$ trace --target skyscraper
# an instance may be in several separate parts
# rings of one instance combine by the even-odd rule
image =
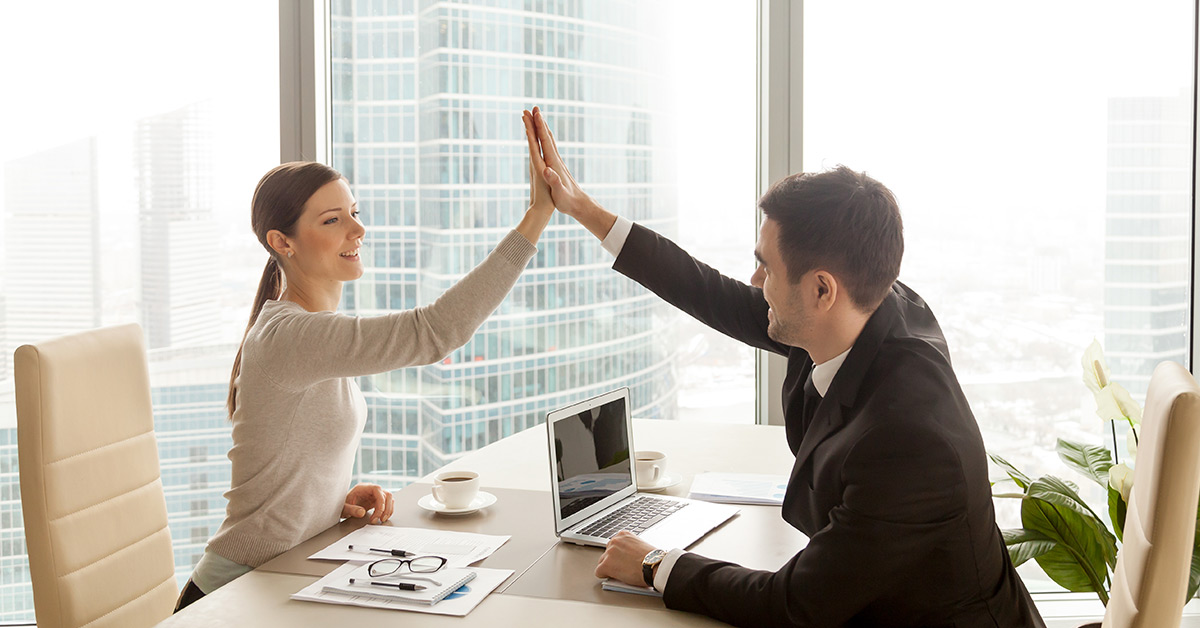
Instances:
[[[1144,395],[1152,371],[1159,362],[1167,360],[1185,363],[1187,356],[1191,239],[1192,147],[1192,100],[1188,97],[1116,98],[1109,100],[1104,313],[1105,349],[1114,380],[1123,384],[1136,398]]]
[[[210,342],[218,335],[220,320],[220,275],[212,270],[218,247],[218,236],[212,214],[213,184],[212,130],[207,104],[194,103],[178,110],[140,120],[135,135],[135,158],[138,181],[138,203],[141,243],[141,299],[142,321],[150,349]]]
[[[5,163],[4,243],[5,299],[4,327],[0,329],[0,353],[5,365],[0,371],[11,373],[13,350],[22,344],[97,327],[101,322],[100,261],[98,234],[97,151],[95,138],[86,138]]]
[[[638,2],[549,3],[527,1],[366,4],[338,1],[332,6],[334,165],[351,180],[367,228],[364,278],[347,286],[344,297],[347,312],[369,315],[430,303],[478,262],[520,218],[528,203],[528,166],[520,110],[539,103],[554,126],[563,153],[576,177],[609,209],[671,235],[675,230],[675,206],[658,163],[662,144],[654,142],[657,82],[644,68],[653,37]],[[541,238],[539,252],[507,300],[467,344],[436,365],[363,378],[370,413],[360,455],[360,478],[392,482],[420,477],[461,454],[543,421],[547,410],[621,386],[631,387],[635,416],[674,418],[676,409],[675,346],[664,332],[678,314],[610,268],[611,258],[583,228],[559,215]]]

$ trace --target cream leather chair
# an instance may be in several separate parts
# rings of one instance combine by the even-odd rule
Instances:
[[[1149,384],[1127,516],[1110,598],[1103,623],[1103,628],[1179,628],[1189,575],[1197,513],[1197,500],[1200,495],[1200,386],[1187,370],[1174,362],[1163,362],[1155,370]]]
[[[153,425],[146,356],[140,326],[133,324],[80,333],[18,348],[14,355],[21,497],[37,622],[40,627],[132,628],[153,625],[171,615],[177,593],[172,550]]]

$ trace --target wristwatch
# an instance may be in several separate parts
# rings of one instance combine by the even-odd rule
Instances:
[[[665,550],[659,549],[654,549],[645,556],[642,563],[643,573],[643,577],[647,586],[653,588],[654,586],[654,568],[662,561],[666,554]]]

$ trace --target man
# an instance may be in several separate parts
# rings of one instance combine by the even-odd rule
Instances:
[[[743,626],[889,626],[1022,628],[1044,626],[1009,558],[994,517],[985,452],[979,430],[952,369],[946,341],[927,304],[897,279],[903,250],[901,217],[892,192],[875,180],[843,167],[820,174],[795,174],[775,184],[759,201],[765,216],[755,253],[759,263],[749,285],[724,277],[661,236],[606,211],[583,192],[567,172],[546,122],[535,108],[535,122],[546,168],[540,169],[558,209],[579,221],[616,255],[614,268],[708,325],[747,344],[788,357],[783,397],[787,441],[796,458],[782,508],[783,518],[810,538],[807,546],[775,573],[753,570],[674,549],[664,554],[628,532],[612,538],[596,569],[596,575],[657,588],[669,608],[691,611]]]

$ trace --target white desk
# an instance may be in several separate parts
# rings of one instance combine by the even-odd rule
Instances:
[[[291,601],[288,596],[314,581],[329,566],[319,565],[308,574],[300,559],[362,522],[346,522],[309,543],[220,589],[159,625],[169,628],[200,626],[294,626],[372,625],[399,621],[408,626],[530,626],[539,618],[569,618],[575,628],[622,625],[685,626],[725,625],[697,615],[667,610],[659,599],[601,591],[591,572],[600,550],[553,543],[545,426],[537,426],[472,453],[445,467],[479,471],[485,488],[544,492],[545,508],[524,513],[530,528],[496,532],[526,537],[526,546],[515,545],[506,560],[530,563],[465,618],[461,618]],[[787,474],[793,465],[782,427],[770,426],[635,421],[636,447],[667,452],[670,472],[683,475],[683,482],[665,492],[675,495],[686,495],[694,474],[705,471]],[[691,548],[700,553],[762,569],[776,570],[807,542],[804,536],[779,519],[777,507],[744,507],[741,515]],[[1098,602],[1083,596],[1048,596],[1038,602],[1049,628],[1074,628],[1103,614]],[[436,517],[418,509],[415,501],[429,490],[426,484],[414,484],[396,493],[397,519],[454,529],[483,530],[489,523],[486,515],[477,519]],[[747,539],[771,540],[748,548]],[[528,554],[544,546],[541,555]]]

